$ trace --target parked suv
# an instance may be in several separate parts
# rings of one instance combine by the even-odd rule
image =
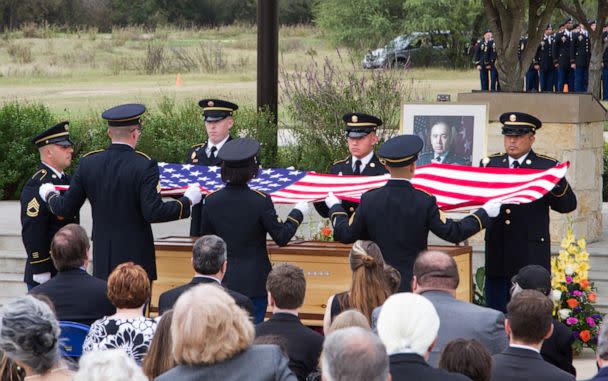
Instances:
[[[367,69],[380,68],[405,68],[413,65],[418,66],[445,66],[449,65],[449,60],[444,50],[447,44],[448,32],[444,32],[433,34],[422,32],[416,32],[399,36],[390,41],[387,45],[382,48],[368,51],[363,60],[363,67]]]

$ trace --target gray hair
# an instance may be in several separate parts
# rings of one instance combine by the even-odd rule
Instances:
[[[335,331],[328,335],[324,341],[322,355],[322,375],[328,381],[348,381],[353,380],[386,381],[389,373],[389,361],[385,346],[377,336],[369,331],[359,327],[350,327]]]
[[[601,327],[598,337],[597,351],[596,349],[597,356],[603,360],[608,360],[608,323],[604,323]]]
[[[44,374],[59,362],[61,357],[58,344],[60,329],[56,318],[49,305],[29,295],[17,298],[4,305],[0,310],[0,350],[4,351],[8,357],[15,361],[21,362],[32,368],[36,374]]]
[[[193,247],[193,266],[196,272],[203,275],[210,275],[218,273],[225,262],[227,257],[227,249],[225,241],[217,235],[205,235],[196,240]]]
[[[122,349],[114,349],[110,350],[103,350],[86,353],[80,360],[79,365],[79,370],[74,376],[73,381],[120,381],[124,380],[135,381],[149,381],[140,368]]]

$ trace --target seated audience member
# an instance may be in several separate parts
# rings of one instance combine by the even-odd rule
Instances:
[[[541,354],[546,361],[571,374],[576,376],[576,370],[573,365],[573,357],[572,344],[574,340],[571,329],[555,318],[552,318],[553,328],[553,333],[548,339],[544,340],[541,349]],[[512,296],[524,289],[534,289],[549,297],[552,289],[551,284],[551,274],[544,267],[537,265],[529,265],[524,267],[513,277],[512,281],[511,296]]]
[[[161,374],[174,367],[175,363],[172,352],[172,343],[170,330],[172,322],[173,312],[174,311],[170,310],[164,313],[160,319],[146,355],[143,361],[142,366],[143,371],[150,381],[152,380]]]
[[[96,351],[85,354],[81,359],[79,363],[80,367],[73,380],[74,381],[147,381],[146,377],[131,357],[129,357],[123,350],[113,349],[115,350]]]
[[[384,304],[378,318],[378,335],[384,344],[389,355],[390,371],[393,381],[409,380],[442,381],[462,381],[470,379],[460,374],[450,373],[442,369],[432,368],[427,362],[431,351],[438,338],[437,335],[440,324],[438,315],[432,303],[424,297],[413,293],[398,293],[389,297]]]
[[[608,381],[608,324],[605,323],[601,326],[598,338],[598,342],[596,351],[596,355],[597,365],[599,369],[598,373],[589,381]]]
[[[398,292],[401,281],[401,275],[399,271],[394,267],[390,265],[385,263],[384,267],[384,271],[385,279],[387,283],[389,291],[391,295]]]
[[[352,273],[352,280],[350,290],[345,292],[333,295],[328,299],[324,316],[324,332],[327,333],[333,319],[340,313],[345,310],[354,308],[362,312],[370,322],[373,309],[381,305],[385,301],[389,294],[389,287],[387,284],[384,268],[385,264],[380,249],[377,244],[371,241],[365,241],[359,240],[354,243],[349,255],[350,266]]]
[[[252,345],[255,334],[255,329],[246,312],[238,306],[230,295],[219,287],[211,285],[198,285],[183,293],[175,304],[171,332],[173,344],[172,350],[177,366],[157,377],[156,381],[210,380],[233,381],[241,380],[256,381],[274,380],[279,381],[297,381],[296,377],[288,367],[288,360],[276,345]]]
[[[302,269],[290,264],[278,264],[269,273],[266,283],[266,287],[268,294],[268,304],[273,313],[268,320],[256,326],[256,336],[273,335],[278,335],[287,339],[289,359],[289,367],[293,371],[300,381],[304,381],[309,373],[316,369],[324,337],[302,324],[298,315],[298,310],[304,302],[306,287],[306,281]]]
[[[283,336],[275,335],[266,335],[262,336],[259,336],[254,339],[253,345],[275,345],[279,347],[283,355],[288,359],[289,359],[288,347],[288,343],[287,339]]]
[[[323,347],[321,363],[323,380],[330,381],[351,381],[355,380],[378,381],[386,381],[390,379],[388,359],[385,347],[377,336],[367,330],[357,327],[351,327],[332,332],[326,338]]]
[[[58,274],[46,282],[32,289],[29,293],[45,295],[52,301],[58,320],[75,322],[90,325],[96,320],[115,313],[115,308],[107,298],[107,285],[105,281],[89,275],[86,271],[90,247],[89,240],[84,228],[76,224],[67,224],[56,233],[51,242],[51,257]]]
[[[359,311],[354,309],[350,309],[342,312],[335,317],[329,329],[327,335],[337,330],[346,328],[351,327],[359,327],[367,330],[371,330],[370,324],[365,316]]]
[[[468,377],[473,381],[490,381],[491,370],[492,366],[492,359],[490,354],[484,346],[478,341],[474,339],[469,340],[463,339],[456,339],[449,342],[444,346],[439,363],[439,368],[444,369],[448,371],[462,374]]]
[[[510,340],[509,347],[501,353],[493,356],[491,381],[516,381],[520,380],[549,381],[570,381],[575,380],[574,376],[543,360],[540,350],[543,340],[551,336],[553,330],[552,317],[553,304],[545,295],[535,290],[523,290],[514,295],[507,306],[507,317],[505,321],[505,328]]]
[[[59,337],[60,331],[58,321],[49,306],[43,302],[31,296],[21,296],[7,303],[0,308],[0,350],[25,372],[25,379],[32,380],[57,381],[65,381],[72,380],[73,373],[61,359],[61,355],[59,347]]]
[[[108,297],[116,309],[116,314],[108,316],[94,322],[84,342],[83,349],[84,353],[100,350],[113,349],[122,349],[140,365],[146,354],[152,338],[156,329],[157,323],[154,319],[146,318],[143,314],[144,306],[150,297],[150,282],[146,272],[142,267],[131,262],[127,262],[119,265],[113,270],[108,279]]]
[[[197,239],[193,246],[192,263],[194,269],[196,273],[191,282],[187,284],[167,291],[161,294],[159,300],[159,314],[163,314],[167,310],[172,308],[176,301],[182,293],[194,286],[208,283],[220,285],[227,270],[227,249],[225,241],[221,238],[215,235],[206,235]],[[250,299],[244,295],[232,290],[225,289],[235,300],[238,306],[245,309],[249,315],[253,315],[253,305]]]
[[[22,368],[18,366],[15,362],[8,357],[6,355],[3,351],[0,351],[0,380],[5,381],[23,381],[25,375]]]

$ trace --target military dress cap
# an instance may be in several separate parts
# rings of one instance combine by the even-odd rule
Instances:
[[[381,162],[382,163],[391,167],[403,167],[408,165],[417,160],[418,154],[421,150],[423,146],[423,142],[421,138],[415,135],[399,135],[388,140],[378,149],[378,156]]]
[[[541,128],[542,122],[537,118],[529,114],[518,112],[508,112],[502,114],[499,119],[503,125],[502,130],[502,135],[514,136],[523,135],[530,132],[535,133],[537,129]]]
[[[69,137],[69,132],[68,121],[63,121],[50,128],[33,138],[31,141],[39,148],[49,144],[55,144],[63,146],[72,146],[73,144]]]
[[[116,106],[104,111],[102,114],[103,119],[107,120],[109,126],[114,127],[131,126],[141,124],[141,116],[146,110],[145,106],[141,104],[125,104]]]
[[[260,145],[256,140],[249,138],[238,138],[226,142],[218,152],[218,158],[225,163],[226,166],[234,168],[246,167],[251,164],[252,161],[257,164],[257,155],[260,149]]]
[[[238,105],[234,104],[234,103],[218,99],[204,99],[199,101],[199,106],[203,108],[203,116],[205,121],[213,122],[221,120],[229,116],[231,116],[234,111],[238,110]]]
[[[344,115],[342,119],[346,124],[345,130],[347,133],[347,137],[354,138],[358,138],[363,137],[376,130],[378,126],[382,125],[382,120],[372,115],[361,113],[349,113]]]
[[[517,283],[522,289],[532,289],[537,290],[547,295],[551,292],[551,275],[547,269],[539,265],[531,264],[533,265],[528,265],[520,269],[519,271],[512,279],[513,284]]]

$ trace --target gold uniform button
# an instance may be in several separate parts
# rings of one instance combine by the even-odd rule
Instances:
[[[350,207],[349,210],[351,212],[353,212],[355,210],[354,207]]]
[[[510,225],[511,221],[510,220],[506,220],[505,223],[506,225]]]
[[[511,212],[511,210],[509,209],[507,209],[505,210],[506,214],[510,214]]]
[[[541,238],[541,242],[544,242],[544,238]]]

